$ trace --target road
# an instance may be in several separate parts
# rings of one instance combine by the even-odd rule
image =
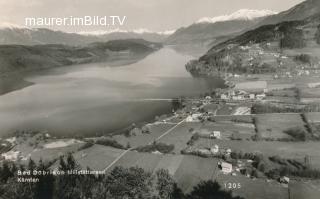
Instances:
[[[130,151],[134,149],[132,148],[130,148],[126,150],[122,153],[111,163],[103,170],[103,173],[105,173],[113,166],[125,155]],[[158,137],[153,141],[150,142],[149,145],[153,143],[154,141],[158,141],[159,140],[163,137],[169,134],[170,133],[176,128],[180,125],[185,122],[185,119],[183,120],[168,130]]]

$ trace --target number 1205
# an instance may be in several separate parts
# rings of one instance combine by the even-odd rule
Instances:
[[[240,189],[241,187],[241,183],[225,183],[224,185],[226,189]]]

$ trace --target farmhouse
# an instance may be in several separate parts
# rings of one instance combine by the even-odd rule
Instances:
[[[21,158],[21,152],[19,151],[10,151],[6,153],[4,153],[0,156],[4,157],[5,160],[17,161],[18,160]]]
[[[199,121],[199,117],[203,116],[201,115],[203,114],[193,114],[191,115],[186,118],[186,122],[198,122]]]
[[[225,94],[221,94],[221,99],[224,100],[228,100],[229,98],[229,96]]]
[[[232,165],[228,163],[224,162],[221,162],[221,169],[224,174],[228,174],[232,172]]]
[[[264,93],[256,95],[257,100],[262,100],[266,98],[266,94]]]
[[[221,137],[221,132],[219,131],[214,131],[210,134],[210,138],[213,139],[220,139]]]
[[[279,181],[280,183],[285,184],[289,184],[290,178],[285,176],[284,176],[280,178]]]

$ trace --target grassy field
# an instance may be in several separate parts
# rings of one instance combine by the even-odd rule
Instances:
[[[265,81],[248,81],[246,82],[237,83],[236,85],[236,89],[238,90],[253,91],[263,91],[263,89],[267,88],[267,82]]]
[[[245,139],[251,139],[251,137],[255,135],[255,128],[253,124],[251,123],[236,122],[228,121],[221,121],[217,122],[207,122],[201,126],[200,130],[198,131],[201,133],[216,131],[220,131],[221,133],[221,138],[224,139],[230,139],[231,137]]]
[[[209,159],[192,156],[184,156],[183,160],[180,165],[175,174],[174,177],[177,181],[179,186],[182,190],[186,192],[190,192],[192,190],[193,186],[204,180],[209,180],[213,179],[214,176],[217,171],[217,166],[218,160],[216,159]]]
[[[193,134],[193,132],[190,132],[191,127],[192,128],[196,131],[200,128],[201,124],[200,122],[196,122],[188,123],[184,122],[173,130],[172,131],[171,133],[161,138],[159,141],[160,142],[168,144],[172,144],[175,146],[174,151],[174,153],[179,154],[181,150],[186,148],[187,146],[187,142],[189,141]]]
[[[114,139],[124,146],[125,146],[129,143],[131,147],[135,147],[147,145],[148,143],[152,142],[157,138],[163,134],[165,132],[174,126],[176,124],[170,124],[160,123],[158,124],[150,125],[150,133],[148,134],[140,134],[135,136],[133,135],[129,137],[127,137],[124,135],[119,135],[113,136],[112,140],[113,139]]]
[[[299,181],[301,182],[291,182],[289,187],[290,189],[290,199],[318,199],[320,195],[320,182],[318,181],[309,181],[305,182]]]
[[[311,164],[316,168],[320,169],[320,157],[319,153],[320,149],[320,145],[319,142],[276,142],[278,141],[271,142],[263,141],[259,142],[251,141],[239,141],[217,140],[211,140],[211,145],[217,144],[221,148],[227,149],[228,147],[234,151],[240,151],[248,153],[262,153],[266,156],[273,156],[278,155],[284,158],[292,159],[296,158],[302,160],[304,159],[306,155],[310,156],[311,160]],[[201,147],[205,146],[206,148],[208,145],[208,139],[199,139],[195,144],[195,146]]]
[[[245,198],[246,199],[287,199],[288,197],[288,192],[287,188],[282,187],[280,184],[274,181],[270,182],[266,182],[266,180],[260,179],[254,179],[254,180],[241,175],[234,176],[228,175],[219,174],[216,178],[217,182],[227,191],[232,191],[234,196],[240,196]],[[225,183],[240,183],[241,187],[238,189],[226,189],[225,187]]]
[[[123,150],[113,148],[105,146],[99,145],[94,145],[91,147],[74,153],[74,157],[77,162],[78,163],[79,163],[81,167],[85,169],[88,167],[93,170],[97,170],[99,171],[104,169],[105,168],[120,155],[123,151]]]
[[[284,138],[289,138],[292,137],[288,135],[283,132],[291,128],[299,127],[303,129],[305,124],[302,120],[301,116],[298,114],[287,115],[285,114],[267,114],[265,115],[259,115],[255,116],[257,123],[257,127],[258,131],[262,137],[263,138],[271,138],[275,139]]]
[[[202,158],[194,156],[172,155],[160,155],[144,153],[130,152],[119,160],[114,167],[117,166],[129,167],[136,166],[143,168],[148,171],[153,172],[159,169],[168,169],[170,173],[178,183],[182,190],[187,192],[191,190],[193,186],[197,184],[202,180],[209,180],[213,177],[216,170],[217,163],[217,159],[210,159]]]
[[[21,152],[22,162],[28,162],[30,158],[35,161],[37,162],[41,159],[44,161],[51,161],[56,159],[62,155],[66,154],[70,152],[74,152],[78,150],[84,143],[77,140],[71,139],[61,139],[57,140],[53,139],[39,139],[39,135],[33,135],[35,136],[27,135],[29,136],[22,137],[18,137],[16,142],[19,143],[11,150]],[[45,147],[48,146],[47,148]]]
[[[224,105],[217,110],[216,114],[219,115],[231,115],[235,112],[238,107],[239,106],[233,105],[225,104],[227,105]]]
[[[310,123],[320,123],[320,112],[316,112],[312,113],[306,113],[307,118]]]

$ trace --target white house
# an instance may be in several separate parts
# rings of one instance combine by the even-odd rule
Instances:
[[[290,178],[285,176],[284,176],[280,178],[279,181],[280,183],[285,184],[289,184],[290,180]]]
[[[212,97],[210,96],[206,96],[205,99],[208,100],[212,100]]]
[[[232,172],[232,164],[226,163],[227,162],[222,162],[221,165],[221,169],[224,174],[228,174]]]
[[[203,115],[199,113],[200,114],[193,114],[189,116],[186,118],[186,122],[195,122],[199,121],[199,117],[200,117]]]
[[[214,131],[210,134],[210,138],[213,139],[220,139],[221,137],[221,132],[219,131]]]
[[[231,149],[227,149],[226,151],[226,155],[231,155],[232,150]]]
[[[224,100],[228,100],[229,99],[227,95],[225,94],[221,94],[221,99]]]
[[[21,152],[19,151],[11,151],[4,153],[0,156],[4,157],[5,160],[16,161],[20,159],[21,157]]]
[[[211,153],[215,154],[219,152],[219,147],[220,146],[216,145],[214,147],[210,149]]]
[[[266,94],[264,93],[262,94],[260,94],[256,95],[256,97],[258,100],[262,100],[266,98]]]

